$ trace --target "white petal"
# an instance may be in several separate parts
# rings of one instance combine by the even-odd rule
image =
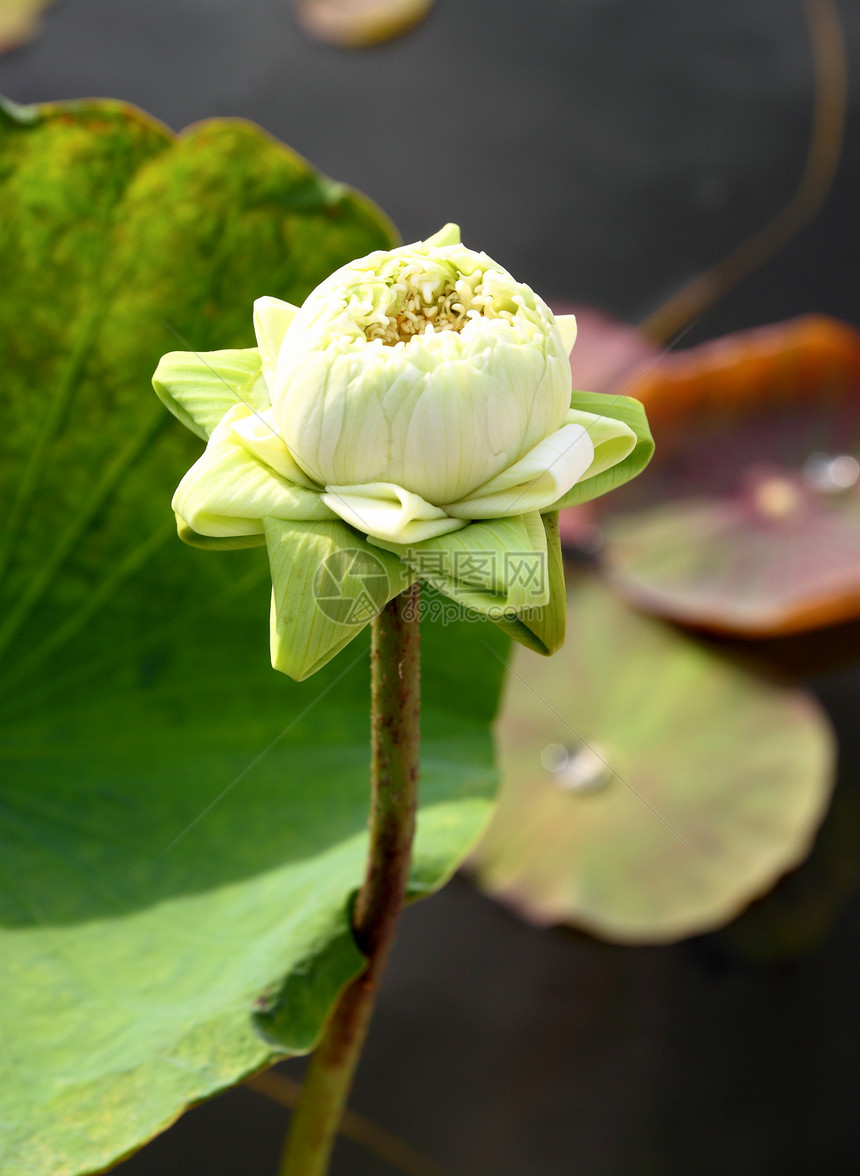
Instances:
[[[594,457],[594,449],[587,429],[579,424],[566,424],[541,442],[520,460],[486,483],[467,498],[444,507],[448,514],[463,519],[497,518],[522,514],[547,508],[569,490],[587,471]]]
[[[297,317],[282,346],[272,398],[280,432],[297,462],[320,484],[341,486],[390,481],[436,504],[461,501],[521,458],[550,433],[562,427],[571,402],[571,378],[568,358],[547,310],[546,332],[529,321],[517,328],[500,318],[475,317],[462,330],[428,333],[392,348],[366,342],[340,345],[335,334],[329,346],[312,347],[312,331],[304,332]]]
[[[391,483],[377,482],[356,486],[328,486],[322,497],[323,502],[346,522],[365,534],[396,544],[410,544],[460,529],[467,524],[463,521],[450,517],[441,509],[428,503],[419,496]]]
[[[214,432],[204,453],[184,476],[173,497],[173,508],[197,534],[216,537],[259,534],[263,532],[262,518],[268,516],[283,519],[310,521],[333,517],[318,493],[287,481],[254,457],[233,434],[235,420],[248,412],[243,406],[238,406],[227,414]]]
[[[281,344],[286,331],[299,309],[288,302],[269,296],[255,299],[253,316],[254,326],[261,357],[263,373],[270,389]]]
[[[232,428],[233,433],[244,447],[282,477],[301,486],[317,490],[322,489],[312,481],[296,463],[277,429],[273,412],[271,409],[247,415],[241,419],[234,421]]]
[[[626,424],[608,415],[597,415],[585,411],[570,409],[566,418],[566,423],[584,426],[587,431],[594,448],[594,458],[584,475],[579,480],[586,480],[619,463],[631,453],[637,444],[637,434]]]
[[[575,343],[577,335],[577,328],[576,317],[573,315],[556,315],[555,320],[560,332],[565,349],[569,355]]]

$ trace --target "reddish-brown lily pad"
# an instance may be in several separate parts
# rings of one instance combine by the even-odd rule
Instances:
[[[554,303],[552,308],[555,314],[575,314],[577,322],[577,336],[570,358],[573,386],[579,390],[631,395],[639,399],[638,385],[659,355],[658,347],[634,327],[623,323],[595,308],[573,304]]]
[[[627,325],[596,309],[581,305],[555,303],[552,308],[556,314],[575,314],[577,321],[577,338],[570,357],[573,388],[580,390],[638,397],[638,382],[649,370],[659,355],[659,349],[634,327]],[[602,533],[596,521],[601,508],[595,501],[568,508],[560,513],[559,526],[562,543],[566,549],[591,554],[598,550],[602,542]]]
[[[860,332],[832,319],[809,317],[732,336],[662,359],[636,383],[636,396],[645,403],[658,448],[653,463],[632,488],[614,494],[601,510],[604,567],[613,586],[639,607],[704,629],[747,636],[777,636],[850,619],[860,614]]]
[[[618,942],[664,942],[713,929],[727,922],[806,856],[831,795],[834,742],[823,710],[808,693],[769,682],[672,627],[633,612],[592,578],[576,580],[569,596],[569,637],[563,650],[550,660],[517,650],[499,725],[503,785],[499,805],[472,862],[480,885],[536,923],[574,925]]]

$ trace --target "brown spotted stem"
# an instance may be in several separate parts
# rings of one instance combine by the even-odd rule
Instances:
[[[370,840],[365,877],[355,904],[353,922],[356,941],[368,960],[365,969],[343,992],[311,1057],[299,1102],[291,1123],[279,1176],[325,1176],[372,1012],[379,979],[384,968],[406,891],[415,825],[419,769],[420,674],[419,641],[419,587],[417,583],[392,600],[372,623],[371,664],[371,787]]]

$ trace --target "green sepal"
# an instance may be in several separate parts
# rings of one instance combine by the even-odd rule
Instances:
[[[526,609],[513,617],[491,618],[501,630],[521,644],[542,655],[549,656],[558,651],[564,643],[566,630],[567,606],[566,588],[557,512],[552,512],[541,516],[546,537],[549,601],[545,605]]]
[[[260,353],[257,348],[223,350],[200,353],[189,351],[174,351],[163,356],[152,378],[153,387],[162,402],[179,421],[202,439],[207,440],[216,426],[228,410],[238,403],[244,403],[255,409],[268,408],[270,403],[268,388],[263,377]]]
[[[407,588],[417,578],[396,555],[371,546],[366,538],[340,521],[314,522],[292,522],[268,517],[263,520],[273,586],[271,616],[271,655],[273,667],[300,682],[320,669],[361,632],[389,600]]]
[[[587,502],[612,490],[634,478],[647,466],[654,452],[654,444],[643,405],[638,401],[628,397],[597,393],[575,391],[572,395],[570,408],[619,420],[633,430],[637,439],[634,449],[619,463],[577,483],[560,499],[552,506],[554,510]]]
[[[218,537],[202,535],[193,530],[185,520],[179,515],[175,514],[178,537],[189,546],[210,550],[235,550],[265,545],[266,540],[264,534],[239,535]]]
[[[458,603],[496,620],[507,614],[511,619],[525,609],[542,607],[549,601],[546,537],[539,512],[471,523],[465,528],[406,546],[384,543],[373,538],[373,545],[396,553],[415,574]]]

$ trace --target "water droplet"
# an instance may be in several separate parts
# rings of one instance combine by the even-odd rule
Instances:
[[[573,751],[562,745],[553,743],[546,746],[541,753],[541,765],[554,777],[553,782],[558,789],[562,791],[582,794],[594,792],[605,786],[612,774],[607,757],[598,747],[584,745]]]
[[[838,494],[853,487],[860,477],[860,464],[852,455],[844,454],[835,456],[825,453],[815,452],[804,462],[803,473],[806,483],[817,492],[824,494]]]
[[[567,748],[560,744],[553,743],[546,746],[543,750],[540,757],[542,766],[549,772],[556,773],[563,770],[570,758],[570,754]]]

